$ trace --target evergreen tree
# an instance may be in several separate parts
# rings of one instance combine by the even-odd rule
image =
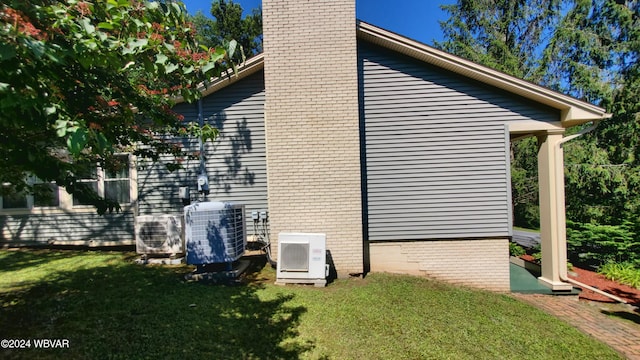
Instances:
[[[637,97],[640,92],[640,1],[608,0],[521,1],[513,0],[459,0],[456,5],[442,7],[451,14],[449,20],[441,24],[447,41],[436,45],[445,50],[521,78],[532,81],[603,107],[614,116],[600,124],[597,130],[565,145],[567,216],[572,221],[617,225],[630,222],[639,228],[640,218],[640,102]],[[537,197],[532,196],[532,189],[537,189],[537,164],[530,158],[535,156],[535,140],[529,140],[512,143],[512,171],[515,221],[517,225],[536,226],[538,220],[530,215],[537,212]]]
[[[460,0],[455,4],[441,7],[450,14],[450,18],[441,25],[446,41],[435,44],[438,48],[518,77],[534,81],[537,74],[540,45],[549,34],[548,30],[558,24],[560,13],[560,0],[494,0],[488,1],[466,0]]]
[[[640,43],[640,4],[636,1],[583,0],[568,2],[566,14],[557,28],[541,59],[546,81],[562,91],[604,107],[614,116],[601,123],[597,130],[576,141],[566,144],[567,215],[570,220],[603,224],[619,225],[627,221],[640,224],[640,165],[638,148],[640,140],[640,103],[637,98],[640,87],[639,47]]]

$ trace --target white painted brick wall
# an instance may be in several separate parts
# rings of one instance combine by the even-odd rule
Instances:
[[[287,0],[263,0],[263,25],[265,61],[265,104],[267,172],[271,232],[275,240],[278,233],[285,231],[327,233],[327,244],[339,275],[363,272],[363,243],[361,206],[357,55],[354,0],[327,1],[323,0],[293,1]]]
[[[485,240],[450,240],[384,243],[370,243],[371,272],[393,272],[427,276],[453,283],[461,284],[494,291],[509,292],[510,285],[508,239],[489,239]]]

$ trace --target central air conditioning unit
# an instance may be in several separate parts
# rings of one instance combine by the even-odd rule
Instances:
[[[135,227],[136,249],[137,253],[142,254],[174,255],[184,253],[184,248],[181,233],[181,217],[172,215],[140,215],[135,218]]]
[[[318,233],[279,233],[278,243],[277,276],[276,284],[296,283],[313,284],[319,287],[325,286],[328,273],[328,266],[326,262],[326,235]]]
[[[200,265],[222,263],[232,263],[244,255],[246,244],[245,215],[244,205],[228,202],[200,202],[184,207],[186,258],[187,264]]]

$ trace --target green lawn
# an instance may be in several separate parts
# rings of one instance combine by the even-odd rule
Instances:
[[[220,285],[186,282],[183,275],[191,270],[188,266],[143,266],[134,264],[132,253],[22,250],[0,252],[0,339],[69,339],[69,349],[44,349],[0,350],[0,358],[136,359],[140,358],[161,359],[421,359],[605,359],[620,358],[613,350],[557,320],[506,295],[461,288],[422,278],[372,273],[364,279],[340,279],[325,288],[274,285],[275,270],[257,263],[242,284]]]

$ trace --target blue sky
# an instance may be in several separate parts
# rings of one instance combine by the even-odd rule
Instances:
[[[356,15],[358,19],[422,42],[432,46],[434,40],[442,40],[442,35],[438,21],[447,20],[447,14],[438,8],[440,4],[453,4],[455,0],[356,0]],[[193,14],[200,10],[208,16],[211,2],[210,0],[183,0],[189,12]],[[254,8],[261,6],[261,0],[233,0],[242,6],[245,12],[249,12]]]

